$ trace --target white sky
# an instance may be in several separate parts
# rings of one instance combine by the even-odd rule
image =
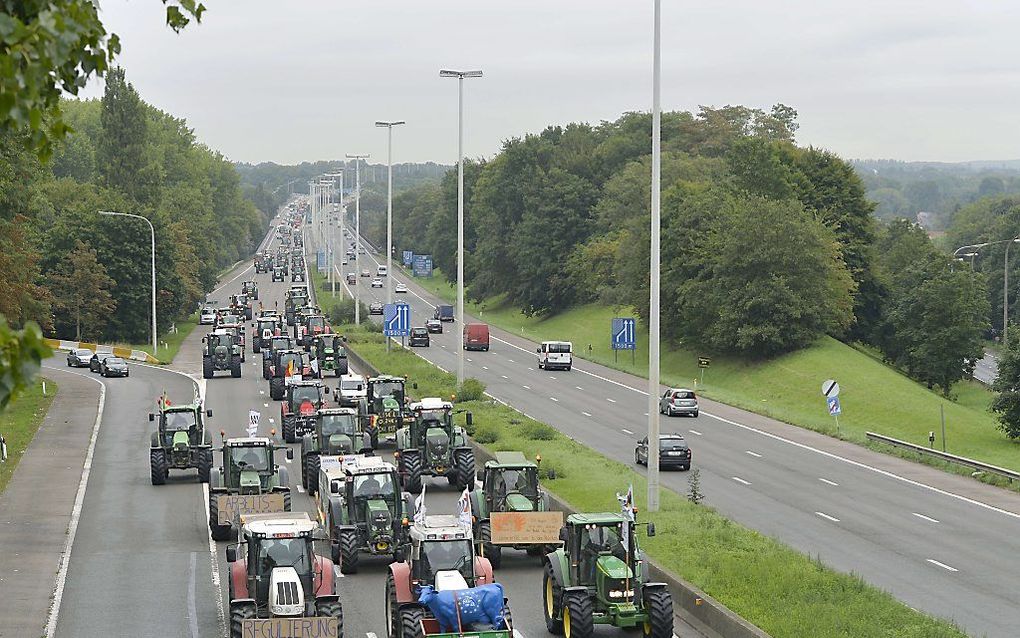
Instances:
[[[505,138],[568,122],[614,119],[625,111],[651,109],[651,0],[207,0],[204,20],[178,36],[163,25],[164,6],[156,0],[101,0],[103,22],[123,39],[120,63],[145,100],[189,122],[202,141],[235,160],[290,162],[339,158],[345,153],[371,153],[373,161],[385,160],[385,130],[372,126],[376,119],[407,119],[394,133],[394,162],[456,160],[457,81],[438,77],[439,68],[482,69],[486,77],[466,81],[466,154],[492,156]],[[731,0],[663,0],[663,109],[672,110],[739,104],[764,108],[781,101],[800,111],[798,142],[830,149],[845,157],[951,161],[1020,158],[1020,37],[1020,3],[985,0],[860,0],[856,2]],[[101,95],[101,84],[92,84],[85,95]]]

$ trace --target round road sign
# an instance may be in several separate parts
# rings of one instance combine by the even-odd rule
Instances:
[[[840,389],[839,384],[834,380],[830,379],[825,381],[822,385],[822,392],[823,396],[828,397],[833,397],[838,396]]]

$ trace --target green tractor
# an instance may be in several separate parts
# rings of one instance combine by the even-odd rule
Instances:
[[[314,495],[318,487],[320,463],[321,456],[339,456],[362,453],[371,450],[369,437],[359,427],[360,421],[356,410],[351,408],[320,408],[316,414],[312,431],[305,433],[301,438],[301,457],[304,488],[309,495]]]
[[[413,502],[410,493],[400,491],[396,467],[377,456],[354,455],[341,457],[328,457],[333,463],[323,466],[316,479],[321,485],[317,492],[317,505],[323,519],[322,523],[328,531],[332,542],[332,557],[345,575],[358,572],[359,554],[383,555],[396,560],[402,559],[401,549],[408,541],[408,525],[413,516]]]
[[[550,512],[549,498],[539,483],[537,464],[527,460],[523,453],[514,451],[495,452],[495,459],[486,462],[481,471],[482,488],[471,493],[472,511],[474,515],[473,530],[475,542],[481,545],[483,553],[495,569],[500,567],[503,546],[525,551],[532,556],[541,556],[551,550],[550,545],[543,543],[517,543],[506,545],[492,543],[492,514],[498,516],[503,513]]]
[[[150,455],[150,466],[151,484],[156,485],[164,485],[171,469],[197,469],[200,482],[208,484],[213,460],[211,433],[206,430],[203,418],[203,409],[196,396],[196,403],[189,405],[169,406],[161,399],[159,414],[149,413],[149,422],[158,421],[157,430],[151,434]],[[204,414],[208,417],[212,417],[212,410],[206,410]]]
[[[295,318],[298,309],[309,304],[309,297],[306,291],[304,294],[295,290],[293,294],[289,293],[285,300],[285,318],[287,326],[291,326],[295,325]]]
[[[212,473],[209,483],[208,513],[211,537],[218,541],[231,539],[236,531],[238,516],[242,514],[291,511],[291,490],[287,468],[276,463],[274,452],[278,449],[286,449],[286,456],[288,460],[293,458],[293,451],[285,446],[275,446],[269,438],[260,437],[224,438],[222,445],[222,464],[217,473]]]
[[[399,428],[409,425],[415,417],[406,409],[407,398],[405,390],[406,378],[397,376],[381,375],[367,379],[366,397],[360,411],[363,417],[367,417],[366,431],[371,435],[373,449],[379,448],[379,434],[395,434]]]
[[[398,462],[404,489],[416,493],[422,489],[422,476],[445,476],[450,484],[462,489],[474,490],[475,481],[475,462],[473,449],[470,445],[465,430],[453,424],[453,404],[438,398],[424,398],[421,402],[412,404],[409,408],[414,415],[414,420],[409,426],[401,428],[396,433],[396,451],[394,455]]]
[[[634,520],[622,513],[570,514],[559,535],[564,546],[545,556],[543,582],[543,612],[549,633],[563,634],[568,638],[592,638],[595,624],[607,624],[626,629],[641,629],[645,638],[672,638],[674,617],[671,595],[665,583],[649,582],[648,564],[638,545]],[[655,535],[654,525],[649,522],[647,532],[650,537]]]
[[[208,379],[213,378],[215,371],[222,371],[229,370],[233,378],[241,378],[242,351],[236,337],[225,330],[218,329],[204,337],[205,350],[203,354],[203,378]]]
[[[340,335],[332,334],[316,335],[311,341],[310,356],[318,361],[318,366],[321,376],[325,376],[327,372],[333,372],[337,378],[347,373],[349,369],[347,353],[343,343],[343,339]]]

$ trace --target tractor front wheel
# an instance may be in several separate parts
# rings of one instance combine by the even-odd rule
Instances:
[[[501,547],[491,543],[491,525],[489,520],[484,520],[479,523],[479,534],[482,545],[482,549],[484,557],[488,558],[493,569],[499,569],[501,565]]]
[[[270,379],[270,395],[272,400],[277,401],[282,400],[285,392],[284,379],[275,377]]]
[[[211,358],[207,356],[203,356],[203,378],[208,379],[212,378],[214,374],[214,366]]]
[[[646,590],[643,597],[645,610],[649,620],[643,624],[643,638],[671,638],[673,634],[673,625],[674,619],[671,595],[665,588]]]
[[[296,432],[296,417],[284,417],[282,420],[282,431],[285,442],[290,443],[297,443]]]
[[[344,575],[357,573],[358,569],[359,549],[357,532],[352,530],[347,530],[340,533],[337,540],[339,550],[341,571]]]
[[[218,502],[216,493],[210,493],[208,506],[210,534],[211,538],[216,541],[225,541],[230,539],[231,531],[231,524],[221,525],[218,522]]]
[[[562,591],[560,586],[555,580],[551,566],[547,563],[544,568],[543,581],[543,611],[545,622],[547,629],[550,633],[559,635],[564,631],[561,606],[562,600]]]
[[[231,363],[231,376],[234,378],[241,378],[241,370],[242,358],[239,356],[233,356]]]
[[[400,638],[424,638],[424,631],[422,621],[424,615],[422,608],[412,605],[401,608],[399,611],[400,625]]]
[[[230,638],[241,638],[242,634],[242,628],[244,620],[250,620],[256,618],[256,608],[254,603],[231,603],[230,608]]]
[[[341,603],[337,601],[320,602],[316,601],[316,612],[318,617],[329,617],[338,619],[338,632],[336,638],[341,638],[343,635],[343,611]]]
[[[168,473],[165,451],[161,448],[154,448],[150,450],[150,476],[152,485],[161,485],[165,484]]]
[[[208,483],[210,479],[210,475],[213,462],[213,453],[211,448],[199,450],[197,456],[197,466],[199,479],[201,483]]]
[[[304,463],[304,484],[305,490],[310,496],[314,496],[317,491],[317,483],[320,466],[320,457],[316,452],[306,455]]]
[[[385,612],[387,624],[387,638],[398,638],[400,622],[399,613],[399,608],[397,600],[392,572],[387,573],[385,599]]]
[[[563,628],[565,638],[591,638],[594,634],[594,625],[592,601],[586,591],[580,592],[567,592],[563,594]]]
[[[403,466],[403,473],[404,489],[409,492],[413,493],[417,493],[421,491],[422,483],[422,470],[420,457],[415,453],[410,455],[402,455],[401,462]]]
[[[462,489],[466,488],[470,491],[474,491],[476,473],[474,453],[472,449],[463,449],[454,451],[454,461],[456,469],[459,486]]]

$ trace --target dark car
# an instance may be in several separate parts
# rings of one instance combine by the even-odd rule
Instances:
[[[443,333],[443,327],[442,322],[438,319],[432,319],[426,320],[425,326],[426,330],[430,333]]]
[[[67,359],[67,367],[89,367],[93,353],[91,350],[84,348],[73,348],[68,352]]]
[[[105,377],[129,377],[129,372],[128,365],[122,358],[113,356],[108,356],[102,360],[100,373]]]
[[[423,327],[416,327],[411,329],[408,345],[412,347],[418,346],[423,347],[430,347],[430,340],[429,331]]]
[[[384,314],[384,308],[382,302],[372,302],[369,307],[369,315],[380,315]]]
[[[685,471],[690,469],[692,457],[692,453],[685,439],[680,434],[661,434],[659,440],[659,463],[661,468],[678,468]],[[648,465],[648,438],[646,437],[638,441],[635,451],[635,462],[640,465]]]
[[[95,352],[89,360],[89,367],[91,372],[100,373],[104,358],[113,357],[112,353],[107,352],[103,353]]]
[[[439,305],[435,307],[434,318],[444,322],[449,321],[451,322],[455,320],[454,313],[454,309],[452,305]]]

